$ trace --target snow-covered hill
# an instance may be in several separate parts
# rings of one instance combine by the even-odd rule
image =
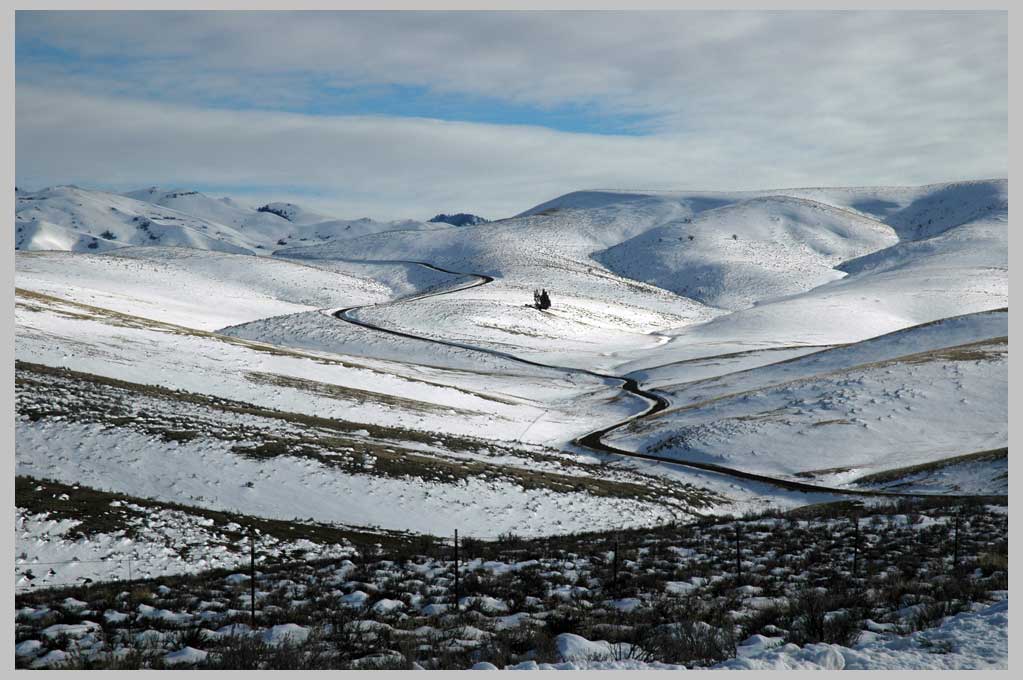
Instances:
[[[185,190],[165,190],[157,187],[150,188],[129,192],[125,195],[135,199],[166,207],[234,228],[254,245],[261,244],[267,247],[290,232],[295,227],[290,221],[276,214],[260,211],[244,206],[229,198],[216,199],[197,191]]]
[[[289,245],[298,245],[308,241],[318,242],[336,239],[345,239],[384,231],[427,229],[433,226],[413,221],[382,222],[367,218],[343,220],[317,212],[293,203],[283,202],[271,202],[255,207],[248,207],[231,198],[212,198],[200,192],[187,190],[163,190],[156,186],[126,194],[131,197],[168,207],[237,229],[252,243],[253,247],[270,251]]]
[[[818,200],[840,198],[839,203],[869,207],[881,213],[880,202],[892,206],[892,220],[904,234],[903,224],[919,224],[919,217],[903,222],[911,206],[928,206],[932,230],[916,240],[908,239],[835,265],[834,270],[840,278],[797,294],[763,301],[702,324],[663,332],[673,338],[655,352],[637,352],[621,370],[634,370],[678,361],[738,352],[805,345],[814,346],[853,342],[939,319],[1008,306],[1008,212],[1004,180],[903,189],[793,190]],[[950,204],[949,194],[961,197],[966,205]]]
[[[17,286],[66,300],[204,330],[212,330],[253,320],[321,308],[338,303],[364,304],[386,300],[394,295],[390,288],[371,279],[338,271],[324,271],[277,259],[182,248],[132,247],[118,249],[104,256],[65,252],[21,253],[17,254]]]
[[[126,246],[176,246],[233,253],[266,254],[284,246],[351,238],[385,231],[433,229],[436,225],[412,221],[383,222],[370,219],[341,220],[288,203],[270,203],[259,208],[245,206],[231,198],[212,198],[200,192],[182,189],[167,190],[155,187],[119,194],[70,186],[59,186],[34,192],[19,189],[16,193],[15,247],[19,250],[69,250],[77,252],[98,252]]]
[[[248,613],[221,575],[200,604],[172,581],[141,606],[116,594],[144,597],[145,588],[110,584],[110,596],[97,594],[98,581],[123,578],[123,564],[146,578],[238,564],[242,527],[260,530],[259,548],[275,560],[358,553],[358,563],[290,568],[271,595],[268,564],[260,578],[259,639],[333,620],[310,640],[335,644],[340,603],[370,604],[358,624],[373,624],[373,643],[406,651],[457,638],[472,616],[471,660],[516,667],[645,667],[637,658],[596,661],[586,655],[653,653],[659,667],[956,666],[1004,665],[1004,638],[974,645],[1005,626],[1004,589],[1004,510],[1008,487],[1008,181],[994,180],[913,187],[787,189],[757,192],[574,192],[498,222],[464,225],[337,220],[282,201],[252,207],[186,190],[145,189],[126,196],[71,187],[16,192],[15,354],[18,587],[25,591],[94,579],[92,586],[20,609],[20,663],[42,666],[70,660],[99,624],[81,618],[106,610],[107,640],[122,639],[118,621],[140,631],[150,616],[174,619],[164,649],[152,646],[157,663],[189,663],[215,651]],[[478,589],[450,604],[451,560],[433,537],[466,535],[463,588]],[[826,640],[807,637],[802,609],[853,627]],[[431,553],[399,552],[374,566],[370,547],[399,539]],[[887,504],[876,492],[989,496]],[[664,644],[648,636],[667,617],[692,624]],[[767,510],[761,519],[715,522],[711,516]],[[542,311],[531,305],[535,288],[546,288],[553,305]],[[962,519],[962,553],[948,545]],[[582,625],[541,642],[535,633]],[[483,554],[485,537],[509,551]],[[512,607],[487,617],[481,602]],[[529,536],[567,542],[554,551]],[[846,587],[845,599],[816,597]],[[448,604],[467,610],[444,620]]]
[[[766,299],[802,292],[844,276],[833,267],[845,260],[876,251],[896,243],[898,239],[892,228],[856,214],[813,201],[783,196],[767,196],[738,202],[655,228],[595,255],[596,259],[616,273],[647,282],[715,307],[741,309]]]
[[[461,226],[333,220],[286,202],[253,207],[187,190],[146,189],[127,196],[70,187],[17,193],[16,240],[19,250],[71,250],[17,254],[17,358],[34,365],[69,368],[96,380],[124,380],[142,395],[153,384],[192,395],[185,399],[163,395],[156,408],[173,413],[197,439],[154,442],[151,431],[93,432],[95,421],[19,420],[19,467],[72,477],[87,474],[96,486],[126,490],[140,485],[145,471],[128,474],[120,445],[149,447],[154,466],[176,450],[196,476],[180,480],[173,465],[146,492],[170,502],[176,493],[277,518],[309,483],[322,490],[301,500],[322,521],[374,522],[395,528],[450,529],[450,518],[471,507],[487,514],[514,506],[506,528],[532,521],[541,533],[585,524],[633,493],[637,478],[714,497],[700,512],[834,500],[831,490],[805,496],[773,485],[594,452],[574,443],[579,437],[627,420],[650,406],[609,374],[628,376],[671,400],[671,408],[607,434],[616,447],[720,464],[777,477],[859,488],[886,488],[907,482],[925,490],[1002,491],[1006,441],[1007,313],[1008,297],[1007,182],[998,180],[911,188],[811,189],[753,192],[575,192],[498,222]],[[279,410],[295,423],[321,417],[365,433],[342,447],[322,433],[264,464],[240,466],[257,478],[279,474],[281,489],[270,497],[222,486],[230,480],[202,460],[236,462],[238,443],[223,433],[241,426],[232,414],[212,426],[205,411],[187,406],[200,398],[239,400],[246,409]],[[461,478],[412,482],[389,476],[413,450],[443,461],[467,455],[499,465],[506,480],[543,467],[543,480],[489,489],[474,477],[471,493],[437,499]],[[322,457],[374,442],[374,426],[392,428],[388,472],[332,468]],[[564,503],[555,472],[562,460],[580,465],[578,477],[627,485],[586,491]],[[68,442],[85,432],[90,443],[74,464],[52,460],[46,442]],[[375,503],[333,505],[332,494],[351,493],[372,477]],[[636,522],[689,511],[684,502],[666,509],[653,501],[636,514]],[[554,305],[543,312],[530,306],[534,288],[547,288]],[[469,454],[433,437],[475,437]],[[345,322],[332,312],[355,307],[347,315],[374,328]],[[275,437],[273,425],[262,421],[259,438]],[[571,514],[575,502],[586,508],[584,519]],[[419,507],[414,523],[400,515]]]
[[[413,231],[376,234],[339,243],[287,249],[277,254],[308,260],[340,258],[363,260],[414,260],[428,262],[453,271],[479,273],[495,277],[494,283],[450,296],[360,310],[359,317],[374,323],[428,336],[441,335],[537,357],[548,355],[559,362],[579,366],[606,368],[616,363],[612,353],[656,346],[663,341],[650,333],[711,319],[722,311],[609,271],[589,257],[594,251],[603,250],[666,221],[692,213],[687,206],[655,199],[609,204],[598,209],[537,214],[473,226],[438,228],[425,235]],[[546,288],[555,302],[545,313],[530,308],[534,288]]]
[[[611,440],[624,447],[779,476],[813,477],[835,487],[883,471],[930,463],[1007,446],[1008,311],[1002,310],[947,319],[872,339],[713,378],[686,382],[686,364],[668,366],[644,374],[673,403],[671,408],[611,435]],[[1005,493],[1005,479],[988,479],[984,488],[961,489],[954,478],[944,480],[945,490],[979,493]]]
[[[62,186],[31,193],[18,193],[16,204],[16,219],[22,230],[15,242],[16,248],[22,250],[63,249],[81,251],[96,250],[90,246],[93,239],[104,239],[107,247],[137,245],[182,246],[198,249],[237,253],[253,253],[253,243],[233,227],[198,216],[121,195],[69,186]]]
[[[789,195],[810,199],[860,212],[892,226],[902,240],[914,240],[933,236],[955,226],[1008,211],[1008,179],[990,179],[935,184],[913,187],[879,187],[796,189],[785,191]]]
[[[103,252],[122,247],[115,239],[94,236],[44,220],[38,219],[24,221],[16,218],[15,225],[15,249],[20,250],[42,250],[88,252]]]
[[[416,233],[376,234],[339,243],[306,246],[279,251],[297,259],[410,259],[495,277],[495,283],[447,297],[361,311],[360,318],[409,332],[514,349],[532,356],[555,352],[557,361],[607,370],[631,370],[685,359],[775,347],[853,342],[935,319],[1007,306],[1007,181],[994,180],[926,186],[847,189],[796,189],[753,192],[575,192],[547,202],[510,219],[480,225],[434,230],[427,239]],[[533,288],[549,290],[555,305],[544,313],[527,309]]]

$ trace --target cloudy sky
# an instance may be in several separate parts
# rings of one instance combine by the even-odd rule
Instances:
[[[154,185],[189,188],[256,201],[292,199],[342,217],[426,218],[438,212],[470,211],[492,218],[508,216],[567,191],[590,188],[735,189],[830,185],[907,184],[1008,175],[1007,12],[918,12],[542,12],[415,13],[411,12],[18,12],[16,16],[16,179],[28,189],[67,183],[118,190]]]

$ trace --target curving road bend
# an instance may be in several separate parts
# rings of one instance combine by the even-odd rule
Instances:
[[[647,401],[649,406],[642,411],[573,440],[574,444],[599,452],[701,470],[748,481],[763,483],[790,491],[847,496],[909,498],[978,498],[970,495],[907,493],[846,489],[822,486],[766,476],[714,464],[689,461],[621,449],[604,443],[603,436],[633,421],[651,416],[669,407],[668,400],[652,392],[642,389],[635,379],[600,373],[584,369],[547,364],[522,358],[509,353],[458,342],[431,338],[383,327],[352,317],[349,312],[376,305],[372,304],[349,307],[335,311],[332,316],[342,321],[383,333],[487,354],[522,364],[596,377],[608,381],[620,383],[620,389]],[[426,262],[401,260],[349,260],[355,262],[382,264],[413,264],[443,273],[475,279],[465,284],[408,296],[384,304],[413,301],[448,294],[489,284],[495,279],[487,275],[452,271]]]

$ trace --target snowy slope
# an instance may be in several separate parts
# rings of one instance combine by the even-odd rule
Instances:
[[[360,319],[406,331],[520,351],[532,357],[545,355],[578,366],[627,372],[673,362],[738,352],[853,342],[936,319],[1007,306],[1007,184],[1006,180],[910,187],[778,190],[753,192],[575,192],[539,205],[515,218],[482,225],[433,231],[428,238],[398,232],[279,251],[294,258],[418,259],[459,271],[496,276],[495,283],[449,297],[360,311]],[[540,315],[524,309],[537,286],[549,289],[555,306]]]
[[[596,259],[616,273],[647,282],[716,307],[740,309],[765,299],[802,292],[845,275],[834,266],[841,262],[894,244],[897,240],[894,230],[887,226],[847,211],[807,200],[780,196],[773,196],[743,201],[651,230],[595,255]]]
[[[435,225],[409,220],[382,222],[365,218],[354,220],[340,220],[308,209],[290,202],[272,201],[257,208],[250,208],[229,197],[213,198],[201,192],[183,189],[165,190],[156,186],[124,194],[235,228],[252,241],[255,246],[273,250],[288,244],[296,245],[308,241],[319,241],[360,236],[384,231],[430,229]]]
[[[692,213],[689,205],[655,199],[609,205],[598,209],[539,214],[473,226],[437,228],[426,236],[415,232],[376,234],[339,243],[281,250],[276,255],[305,259],[315,265],[316,259],[395,260],[425,261],[453,271],[478,273],[495,277],[495,282],[450,296],[359,310],[359,318],[383,326],[432,337],[444,337],[538,357],[554,351],[553,359],[578,366],[606,368],[619,361],[611,355],[631,349],[656,347],[662,340],[653,335],[657,330],[682,326],[712,318],[723,312],[642,282],[637,282],[603,269],[590,255],[662,223]],[[543,313],[529,308],[534,288],[548,288],[555,305]]]
[[[278,215],[253,209],[226,198],[216,199],[196,191],[180,189],[166,190],[156,187],[148,188],[126,193],[128,197],[166,207],[213,222],[234,228],[254,244],[262,244],[267,247],[289,233],[294,227],[292,223]]]
[[[1008,179],[990,179],[936,184],[913,187],[877,187],[798,189],[786,190],[786,194],[818,201],[863,213],[892,226],[902,240],[915,240],[936,235],[952,227],[1008,211]]]
[[[274,214],[294,224],[312,224],[331,220],[333,218],[329,216],[290,202],[271,201],[256,208],[260,212]],[[223,201],[238,205],[233,199],[224,197]]]
[[[181,248],[122,248],[102,256],[80,253],[18,253],[16,260],[16,286],[73,301],[204,330],[211,330],[252,320],[324,307],[338,303],[364,304],[388,299],[391,295],[388,288],[371,280],[338,272],[331,272],[275,259]]]
[[[853,342],[943,318],[1008,306],[1008,214],[1000,209],[922,240],[906,241],[840,264],[837,268],[849,274],[844,278],[789,297],[773,300],[711,320],[707,323],[664,333],[675,337],[655,354],[635,355],[635,361],[623,369],[634,370],[680,360],[755,349],[797,345],[825,345]]]
[[[178,246],[237,253],[253,253],[253,244],[243,235],[231,227],[205,218],[112,193],[83,189],[72,186],[61,186],[32,193],[25,192],[17,195],[16,212],[18,222],[32,224],[50,223],[86,237],[98,237],[124,245],[151,245]],[[38,249],[46,242],[30,240],[16,246],[20,249]],[[87,249],[77,241],[68,245],[79,250]]]
[[[953,318],[861,342],[713,378],[685,383],[685,364],[659,370],[657,377],[673,408],[611,434],[608,440],[634,450],[645,450],[687,460],[706,461],[776,476],[809,476],[833,486],[881,471],[934,462],[972,452],[998,448],[1007,445],[1008,313],[1003,311]],[[664,384],[670,370],[681,383],[673,386]],[[955,479],[948,479],[944,488],[956,487]]]
[[[115,240],[94,236],[43,220],[35,220],[25,221],[17,219],[15,223],[15,246],[16,250],[35,251],[48,251],[103,252],[123,247]]]
[[[488,535],[495,531],[547,533],[628,522],[645,524],[687,513],[686,503],[667,494],[638,498],[659,482],[630,471],[609,471],[582,457],[558,457],[528,442],[560,440],[591,430],[597,422],[623,418],[639,406],[600,379],[543,369],[487,370],[477,361],[467,370],[433,368],[410,362],[368,362],[337,354],[293,352],[25,292],[18,295],[17,359],[45,366],[66,366],[91,378],[85,379],[19,369],[19,408],[23,412],[16,437],[19,474],[77,482],[151,498],[280,519],[309,516],[321,521],[446,533],[453,527]],[[293,443],[269,455],[246,454],[282,437]],[[242,411],[220,408],[227,399],[243,405]],[[111,412],[119,414],[119,426],[110,428]]]
[[[248,207],[230,198],[213,198],[192,190],[165,190],[158,187],[152,187],[125,194],[130,197],[167,207],[208,220],[233,227],[251,241],[254,246],[269,250],[277,249],[289,244],[296,245],[306,241],[319,241],[350,238],[378,232],[407,229],[429,229],[433,225],[412,221],[382,222],[366,218],[351,220],[342,220],[313,211],[297,204],[282,202],[270,202],[257,207]]]
[[[952,317],[911,327],[858,342],[832,348],[800,350],[794,357],[780,352],[764,353],[763,367],[750,370],[737,369],[719,377],[708,378],[694,377],[688,365],[667,365],[641,373],[644,383],[670,396],[674,404],[681,405],[757,388],[765,385],[797,380],[874,362],[886,361],[907,355],[977,342],[1008,335],[1008,309],[1000,309]]]
[[[435,225],[412,221],[381,222],[369,219],[340,220],[290,204],[267,204],[282,214],[246,206],[230,198],[212,198],[200,192],[182,189],[168,190],[152,187],[123,195],[71,186],[60,186],[33,192],[19,190],[16,197],[16,248],[22,250],[72,250],[86,252],[133,245],[179,246],[227,252],[267,254],[286,245],[348,238],[386,231],[432,229]]]
[[[908,468],[904,482],[926,490],[998,491],[1005,460],[961,461],[921,473],[913,467],[1006,446],[1007,314],[1008,293],[1006,180],[902,188],[802,189],[755,192],[575,192],[499,222],[464,226],[327,219],[293,204],[267,203],[267,211],[190,191],[150,189],[124,196],[69,187],[18,193],[17,248],[82,251],[17,254],[18,359],[113,378],[354,424],[478,438],[510,449],[489,455],[516,469],[556,470],[548,455],[590,466],[609,459],[617,464],[583,478],[643,473],[672,485],[696,484],[728,498],[704,513],[739,507],[758,495],[763,503],[799,505],[815,498],[676,467],[594,454],[572,444],[572,439],[639,413],[648,403],[619,389],[620,382],[566,369],[572,367],[630,376],[668,396],[672,408],[608,435],[609,444],[824,484],[876,486],[869,476]],[[264,516],[283,516],[288,499],[315,485],[305,507],[322,519],[410,528],[450,528],[450,518],[469,508],[485,513],[475,530],[507,503],[515,508],[505,529],[549,511],[539,532],[583,526],[605,511],[623,512],[632,487],[608,505],[589,492],[565,500],[548,487],[489,486],[478,477],[445,501],[432,492],[454,486],[374,478],[373,503],[357,503],[367,475],[285,456],[261,465],[238,461],[238,468],[259,481],[278,475],[282,487],[262,498],[231,486],[231,476],[202,466],[237,459],[232,442],[178,442],[130,432],[93,432],[91,423],[19,423],[19,465],[66,476],[88,474],[97,487],[114,478],[122,489],[148,484],[147,492],[171,501],[177,492]],[[128,460],[119,447],[149,447],[153,466],[178,451],[196,478],[181,479],[168,459],[165,481],[119,474]],[[90,444],[72,469],[48,456],[47,442],[62,440],[62,457],[75,459],[74,437]],[[335,319],[330,313],[356,305],[352,318],[423,339],[391,335]],[[549,290],[554,306],[542,312],[529,306],[535,287]],[[480,278],[410,264],[411,260],[495,278],[485,285],[466,287]],[[488,348],[562,368],[534,367],[474,349]],[[672,514],[649,504],[636,509],[636,522]],[[445,444],[429,444],[431,457],[464,455]],[[338,494],[354,497],[341,508],[330,506]],[[585,519],[571,516],[573,502],[586,509]],[[429,511],[409,521],[418,502]],[[373,446],[369,430],[358,446]]]
[[[708,192],[651,192],[629,191],[575,191],[555,198],[533,207],[516,216],[521,217],[569,211],[587,211],[623,205],[628,206],[662,203],[675,204],[683,208],[686,213],[693,214],[729,204],[744,194],[738,193]]]

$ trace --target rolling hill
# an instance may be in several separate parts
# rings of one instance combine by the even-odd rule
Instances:
[[[1008,310],[995,310],[945,319],[865,340],[710,378],[689,381],[685,364],[662,367],[641,375],[671,401],[671,408],[612,434],[617,445],[686,459],[724,464],[752,472],[819,480],[835,487],[867,476],[1007,446]],[[955,477],[932,489],[978,493],[1007,492],[1006,481],[994,475],[969,489],[957,488]],[[986,459],[976,464],[988,468],[992,461]]]
[[[18,189],[16,196],[16,250],[70,250],[78,252],[98,252],[126,246],[175,246],[234,253],[269,255],[273,250],[289,245],[345,239],[386,231],[431,229],[437,225],[412,221],[383,222],[370,219],[341,220],[289,203],[268,203],[258,208],[248,207],[230,198],[214,198],[193,190],[152,187],[122,194],[86,189],[74,186],[60,186],[33,192]]]
[[[151,188],[123,195],[72,187],[16,192],[16,462],[21,488],[33,491],[41,478],[101,495],[128,495],[138,507],[183,505],[182,522],[199,523],[206,512],[287,524],[286,531],[403,531],[481,535],[510,531],[544,535],[689,520],[696,514],[735,513],[838,501],[852,493],[1001,494],[1007,492],[1008,209],[1005,179],[913,187],[803,188],[751,192],[572,192],[505,220],[461,226],[335,219],[283,201],[253,206],[192,191]],[[45,521],[34,514],[17,545],[42,560]],[[554,305],[542,312],[531,306],[536,288],[546,288]],[[62,540],[59,554],[93,554]],[[718,465],[698,470],[672,461]],[[615,449],[593,448],[594,436]]]
[[[139,245],[179,246],[236,253],[250,253],[254,251],[248,239],[232,227],[170,208],[112,193],[83,189],[73,186],[61,186],[32,193],[24,192],[18,194],[16,204],[16,219],[24,237],[16,239],[16,248],[22,250],[56,249],[87,251],[93,239],[103,239],[107,247]]]

